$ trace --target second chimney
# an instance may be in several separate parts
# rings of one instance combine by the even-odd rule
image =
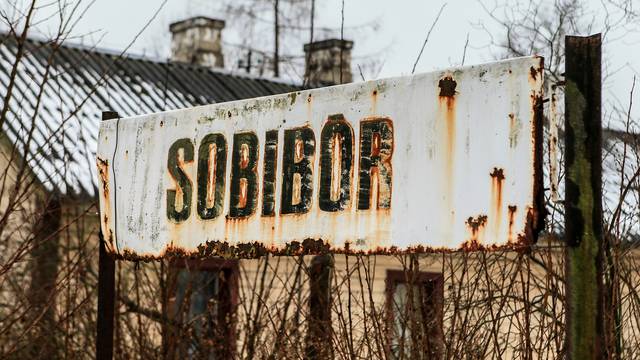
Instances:
[[[171,57],[171,61],[192,64],[208,67],[224,67],[224,59],[222,51],[221,36],[221,32],[225,25],[223,20],[209,18],[200,16],[191,18],[170,24],[170,30],[172,34]]]
[[[348,83],[352,81],[351,62],[351,50],[353,46],[353,41],[335,39],[329,39],[306,44],[304,46],[306,63],[305,64],[305,82],[311,86],[319,86],[334,85],[342,83]]]

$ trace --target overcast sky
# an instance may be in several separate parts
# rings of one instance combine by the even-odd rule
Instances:
[[[504,33],[477,0],[345,0],[344,19],[344,38],[355,41],[353,67],[368,59],[376,59],[379,64],[376,71],[367,71],[367,80],[374,76],[380,78],[409,74],[428,31],[442,5],[446,4],[415,71],[424,72],[461,64],[466,39],[469,38],[465,64],[486,62],[501,56],[500,49],[490,45],[491,39],[478,25],[484,25],[496,38],[504,37]],[[238,29],[237,20],[219,11],[221,1],[211,0],[96,0],[75,27],[75,35],[86,35],[79,41],[92,45],[98,42],[100,47],[120,51],[125,48],[152,18],[148,26],[131,46],[130,52],[164,60],[169,55],[170,35],[168,29],[169,23],[193,16],[202,15],[226,20],[227,27],[223,34],[224,41],[229,44],[238,44],[242,42],[244,33]],[[606,101],[627,102],[633,76],[640,70],[640,38],[637,34],[620,38],[614,33],[606,43],[605,52],[606,68],[614,74],[607,80],[605,91]],[[339,28],[341,20],[341,0],[317,0],[316,26]],[[601,0],[586,0],[588,11],[585,17],[602,16]],[[292,48],[284,49],[288,54],[302,55],[302,39]],[[483,0],[487,7],[491,7],[494,0]],[[377,24],[375,28],[358,26],[363,24]],[[263,18],[269,18],[273,14],[267,11]],[[635,8],[640,9],[640,0],[633,0],[639,3]],[[317,38],[328,35],[320,33]],[[549,0],[547,6],[554,2]]]
[[[375,55],[384,63],[378,76],[387,77],[410,73],[428,30],[444,2],[439,0],[407,1],[345,0],[345,38],[355,41],[354,56]],[[488,44],[489,40],[484,33],[471,25],[483,21],[489,26],[496,25],[491,22],[479,3],[473,0],[447,0],[440,20],[434,29],[416,71],[426,71],[461,63],[467,33],[472,47],[468,47],[466,63],[490,60],[493,56],[486,48],[474,49]],[[162,2],[157,0],[97,0],[77,27],[77,34],[94,33],[93,40],[102,37],[101,46],[116,49],[123,49],[151,17]],[[225,18],[227,14],[216,13],[216,0],[168,0],[157,15],[132,48],[134,52],[157,57],[159,47],[163,50],[160,55],[167,56],[170,39],[168,29],[170,23],[190,16],[201,15],[226,19],[229,29],[235,19]],[[341,4],[339,0],[317,0],[317,26],[340,28],[341,19]],[[239,42],[239,34],[231,28],[224,32],[225,41]],[[367,28],[358,30],[357,25],[373,23],[379,24],[377,31]],[[265,14],[266,19],[272,14]],[[297,51],[302,54],[302,48]]]

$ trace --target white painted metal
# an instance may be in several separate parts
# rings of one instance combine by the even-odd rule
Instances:
[[[170,247],[190,252],[206,241],[224,241],[232,245],[257,241],[275,250],[294,240],[323,239],[339,250],[349,241],[351,250],[373,251],[394,246],[402,250],[420,245],[431,248],[457,248],[472,241],[485,245],[511,245],[526,233],[528,213],[534,211],[534,192],[535,174],[534,104],[542,93],[542,58],[526,57],[496,63],[306,91],[295,93],[212,105],[101,122],[97,157],[103,180],[100,189],[100,207],[103,231],[115,245],[114,252],[161,256]],[[375,115],[390,117],[393,122],[394,141],[391,209],[357,210],[358,166],[360,119]],[[339,212],[324,212],[318,206],[320,132],[329,115],[341,113],[353,127],[355,141],[351,204],[350,209]],[[305,125],[314,129],[316,143],[312,206],[307,214],[280,215],[280,201],[284,129]],[[200,220],[195,210],[198,142],[208,133],[224,133],[228,145],[224,215],[212,220]],[[255,131],[259,139],[259,194],[256,214],[242,220],[228,219],[232,140],[234,132]],[[167,169],[168,150],[175,140],[186,137],[195,141],[195,161],[185,164],[185,170],[194,184],[192,215],[180,225],[170,221],[166,217],[166,192],[176,186]],[[279,128],[275,217],[261,217],[265,131]],[[440,96],[440,80],[448,76],[456,80],[455,97],[448,99]],[[504,180],[496,184],[495,169],[502,169]],[[469,223],[481,223],[484,215],[486,220],[475,233]]]

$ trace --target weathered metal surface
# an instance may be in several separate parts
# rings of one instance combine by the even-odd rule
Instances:
[[[103,231],[116,252],[125,256],[162,256],[168,252],[207,255],[256,256],[266,251],[283,254],[332,248],[336,251],[425,251],[525,245],[535,238],[541,194],[541,151],[542,57],[527,57],[483,65],[206,106],[103,122],[99,133],[98,161],[102,184],[99,188]]]

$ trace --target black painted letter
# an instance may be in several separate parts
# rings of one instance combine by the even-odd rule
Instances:
[[[217,218],[222,212],[225,189],[226,158],[227,150],[226,140],[222,134],[215,133],[206,135],[199,146],[198,155],[197,194],[197,208],[199,217],[205,220]]]
[[[360,150],[359,173],[358,210],[370,209],[374,200],[377,204],[376,209],[386,209],[391,207],[392,183],[392,165],[391,160],[393,152],[393,125],[391,119],[387,118],[375,118],[361,121],[360,130]]]
[[[278,134],[278,130],[271,130],[266,132],[264,159],[263,184],[263,197],[262,216],[275,216],[275,202],[276,180],[277,158]]]
[[[187,138],[183,138],[174,142],[170,148],[168,154],[168,170],[175,182],[176,186],[175,190],[171,189],[167,190],[167,218],[176,222],[181,222],[187,219],[190,215],[192,196],[192,183],[183,168],[185,163],[192,162],[194,157],[194,146],[191,140]],[[182,149],[182,156],[180,156],[180,149]]]
[[[258,150],[258,139],[255,133],[249,132],[234,134],[233,149],[231,169],[230,200],[229,217],[233,218],[246,217],[252,215],[256,209],[258,191],[257,176]]]
[[[321,210],[332,212],[343,210],[349,206],[350,202],[352,168],[353,156],[353,131],[351,126],[344,118],[342,114],[337,114],[329,117],[328,122],[324,125],[321,135],[320,172],[319,197],[319,206]]]
[[[311,205],[313,189],[313,162],[315,150],[315,138],[313,130],[309,127],[302,127],[285,130],[284,135],[282,191],[281,198],[281,214],[302,213],[306,213],[309,209]]]

